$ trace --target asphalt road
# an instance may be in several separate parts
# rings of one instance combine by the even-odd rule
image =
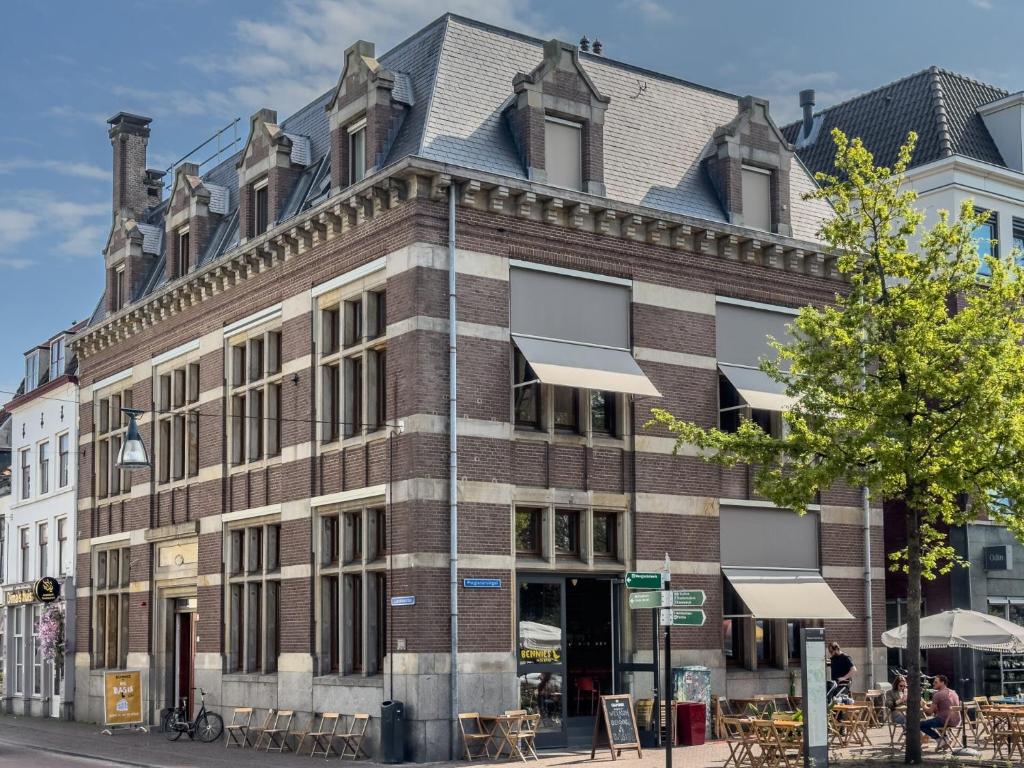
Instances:
[[[30,748],[0,739],[0,768],[33,766],[31,768],[69,768],[87,766],[106,766],[111,764],[106,761],[81,757],[75,757],[52,752],[39,748]]]

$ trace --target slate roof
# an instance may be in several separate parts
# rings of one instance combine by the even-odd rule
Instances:
[[[448,13],[377,58],[382,67],[395,73],[397,95],[411,106],[390,148],[386,166],[410,155],[472,169],[526,179],[526,173],[502,112],[513,93],[512,80],[518,72],[530,72],[542,61],[544,41]],[[739,97],[589,53],[580,53],[582,65],[601,93],[611,97],[604,124],[604,177],[608,199],[718,222],[729,220],[700,162],[716,128],[732,121],[739,112]],[[334,88],[280,123],[281,131],[310,138],[310,159],[277,219],[279,223],[321,202],[329,193],[329,122],[325,108]],[[203,174],[203,180],[228,189],[230,214],[221,218],[197,264],[207,264],[238,245],[238,153]],[[794,238],[816,242],[821,220],[830,214],[826,203],[801,199],[815,184],[810,174],[798,163],[791,174],[791,219]],[[164,282],[164,257],[161,253],[136,300],[158,289]],[[166,200],[143,215],[143,223],[163,227]],[[94,325],[106,316],[102,300],[90,322]]]
[[[910,131],[918,132],[918,141],[911,167],[923,165],[954,154],[997,165],[1005,163],[977,110],[983,105],[1008,96],[1008,91],[934,66],[815,113],[811,142],[800,142],[800,121],[786,126],[782,130],[787,139],[796,146],[802,161],[814,172],[832,172],[835,152],[830,133],[836,126],[852,137],[860,137],[879,165],[891,166],[897,160],[898,150]]]

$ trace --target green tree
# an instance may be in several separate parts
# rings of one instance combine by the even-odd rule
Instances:
[[[887,499],[904,511],[907,547],[890,555],[890,567],[908,574],[908,623],[909,695],[906,762],[920,763],[920,615],[922,580],[950,570],[957,562],[944,532],[947,526],[965,524],[983,514],[1006,524],[1019,538],[1024,531],[1024,520],[1013,512],[1024,497],[1024,275],[1013,259],[980,258],[972,233],[985,218],[966,203],[955,218],[943,211],[929,227],[915,204],[916,194],[902,185],[917,136],[911,133],[893,168],[878,167],[861,142],[834,131],[837,175],[819,175],[819,189],[810,196],[830,201],[835,215],[822,226],[821,236],[835,250],[845,283],[832,305],[803,307],[791,326],[792,341],[774,344],[776,359],[761,361],[762,370],[784,385],[797,404],[783,416],[789,430],[774,438],[746,419],[733,434],[679,420],[665,410],[653,409],[651,423],[667,427],[676,438],[676,451],[685,444],[698,446],[706,460],[726,465],[753,464],[757,491],[777,505],[803,513],[820,491],[838,483],[867,487],[873,499]]]

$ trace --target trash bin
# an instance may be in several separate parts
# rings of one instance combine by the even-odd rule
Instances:
[[[680,702],[676,705],[677,719],[677,742],[685,746],[696,746],[705,744],[706,719],[705,704],[697,702]]]
[[[402,763],[405,759],[405,747],[404,704],[399,701],[384,701],[381,706],[380,745],[379,761],[388,764]]]

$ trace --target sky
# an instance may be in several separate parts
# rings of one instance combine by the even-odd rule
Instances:
[[[374,41],[380,54],[447,10],[541,37],[577,41],[583,33],[604,43],[606,56],[730,92],[768,97],[775,120],[782,125],[798,116],[798,91],[814,87],[820,108],[935,64],[1016,91],[1024,89],[1024,60],[1019,55],[1019,30],[1024,27],[1024,3],[1019,0],[860,0],[857,4],[824,0],[340,0],[91,0],[50,0],[46,3],[11,3],[5,7],[5,31],[0,48],[0,294],[0,404],[8,400],[23,376],[25,351],[93,312],[103,287],[103,249],[111,222],[111,151],[105,120],[122,109],[152,117],[148,166],[166,168],[237,117],[239,142],[244,142],[248,116],[261,107],[275,108],[282,119],[332,86],[339,76],[344,49],[358,39]],[[217,149],[212,144],[196,156],[200,161]]]

